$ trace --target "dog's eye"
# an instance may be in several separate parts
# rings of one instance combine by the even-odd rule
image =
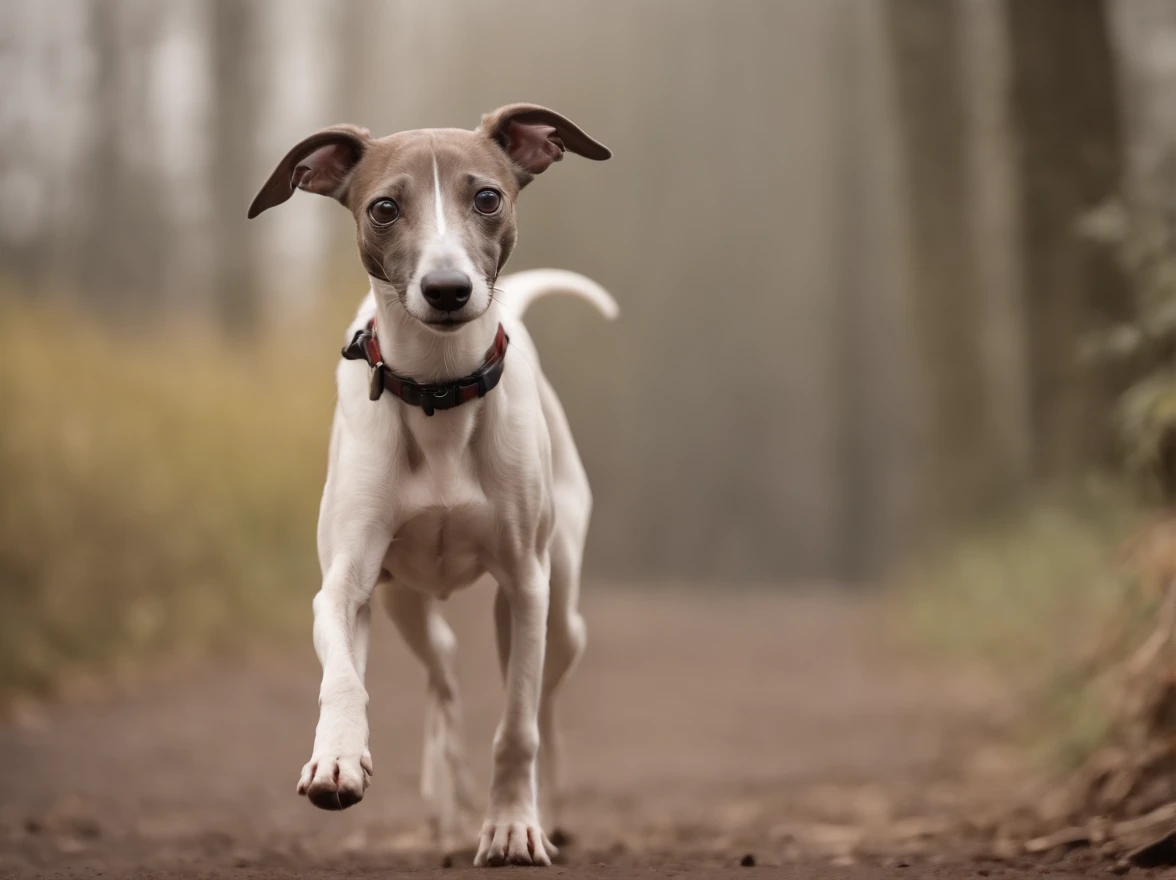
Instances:
[[[496,213],[500,206],[501,202],[501,195],[496,191],[492,189],[482,189],[474,196],[474,206],[480,213],[488,215]]]
[[[368,213],[374,223],[379,226],[385,226],[390,225],[396,221],[400,215],[400,211],[396,202],[390,199],[381,199],[374,202],[369,206]]]

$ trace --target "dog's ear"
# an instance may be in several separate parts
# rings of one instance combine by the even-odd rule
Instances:
[[[537,105],[520,103],[505,106],[483,116],[479,130],[498,144],[515,166],[520,185],[525,186],[533,177],[547,169],[553,162],[560,161],[566,149],[592,160],[602,161],[611,157],[611,151],[588,135],[567,118],[549,109]]]
[[[350,125],[337,125],[320,131],[308,137],[295,146],[280,162],[251,204],[247,215],[251,219],[268,209],[285,202],[292,196],[295,188],[335,198],[344,201],[353,171],[372,141],[369,131]]]

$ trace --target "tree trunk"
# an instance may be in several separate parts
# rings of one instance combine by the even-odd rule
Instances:
[[[117,66],[121,48],[118,2],[91,2],[89,27],[95,62],[92,115],[94,129],[92,145],[86,157],[85,189],[89,219],[83,241],[75,254],[76,265],[71,273],[75,281],[103,308],[125,306],[125,288],[120,282],[125,274],[122,257],[123,245],[117,240],[125,224],[125,201],[122,188],[126,181],[119,132],[119,122],[123,115],[120,97],[120,80]]]
[[[957,0],[888,0],[886,27],[891,48],[902,167],[905,178],[912,311],[920,372],[925,383],[924,499],[921,506],[929,524],[951,525],[991,501],[988,412],[978,325],[978,289],[968,193],[967,117],[965,111],[959,15]]]
[[[1018,232],[1019,208],[1016,165],[1010,127],[1008,92],[1010,75],[1004,11],[1000,0],[961,0],[963,57],[966,80],[971,207],[980,305],[979,328],[987,394],[993,485],[1012,500],[1026,487],[1032,474],[1033,433],[1030,414],[1024,296]]]
[[[212,7],[212,31],[214,74],[214,135],[211,176],[214,199],[214,299],[219,321],[229,336],[244,337],[256,326],[259,316],[259,292],[246,225],[246,211],[251,194],[254,148],[253,127],[259,110],[252,55],[257,49],[254,33],[256,12],[254,4],[240,0],[214,0]]]
[[[836,149],[834,174],[836,206],[832,235],[835,242],[833,292],[836,301],[832,339],[837,390],[835,413],[838,450],[837,485],[837,558],[840,579],[852,583],[863,581],[879,572],[876,516],[882,506],[877,477],[879,456],[871,438],[871,401],[869,328],[870,254],[867,169],[862,152],[867,132],[868,114],[859,20],[862,7],[854,0],[840,0],[835,11],[832,71],[836,78],[837,112],[833,142]]]
[[[87,227],[74,257],[74,278],[87,299],[138,321],[148,309],[159,306],[160,278],[164,275],[163,250],[169,231],[160,194],[160,182],[155,168],[127,147],[134,142],[142,153],[151,153],[156,133],[148,110],[146,60],[158,35],[159,18],[151,7],[123,0],[93,0],[88,8],[90,32],[96,62],[92,100],[93,142],[87,154],[84,181],[88,214]]]
[[[1012,73],[1012,115],[1020,182],[1021,245],[1028,334],[1031,403],[1035,441],[1034,472],[1046,482],[1072,476],[1110,449],[1110,425],[1106,413],[1116,389],[1113,380],[1086,377],[1078,368],[1076,353],[1083,335],[1123,311],[1127,304],[1125,279],[1109,251],[1076,235],[1075,223],[1082,214],[1117,192],[1123,181],[1124,155],[1120,129],[1117,80],[1105,0],[1067,0],[1063,3],[1005,0]]]

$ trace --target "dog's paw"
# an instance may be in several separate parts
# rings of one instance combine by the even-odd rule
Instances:
[[[558,850],[547,837],[536,820],[520,821],[487,819],[481,830],[478,849],[473,862],[476,867],[509,865],[550,866],[554,857],[558,855]]]
[[[370,753],[357,756],[330,756],[314,757],[303,768],[297,789],[298,794],[307,796],[312,804],[324,810],[341,810],[353,805],[361,800],[368,785],[373,769]]]

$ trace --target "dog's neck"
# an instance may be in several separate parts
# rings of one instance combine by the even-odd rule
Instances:
[[[453,331],[444,333],[430,330],[406,312],[394,288],[386,282],[373,278],[371,282],[376,305],[376,321],[381,353],[385,363],[393,372],[421,383],[453,381],[473,373],[483,364],[487,351],[493,343],[499,322],[497,303],[493,302],[484,314]]]

